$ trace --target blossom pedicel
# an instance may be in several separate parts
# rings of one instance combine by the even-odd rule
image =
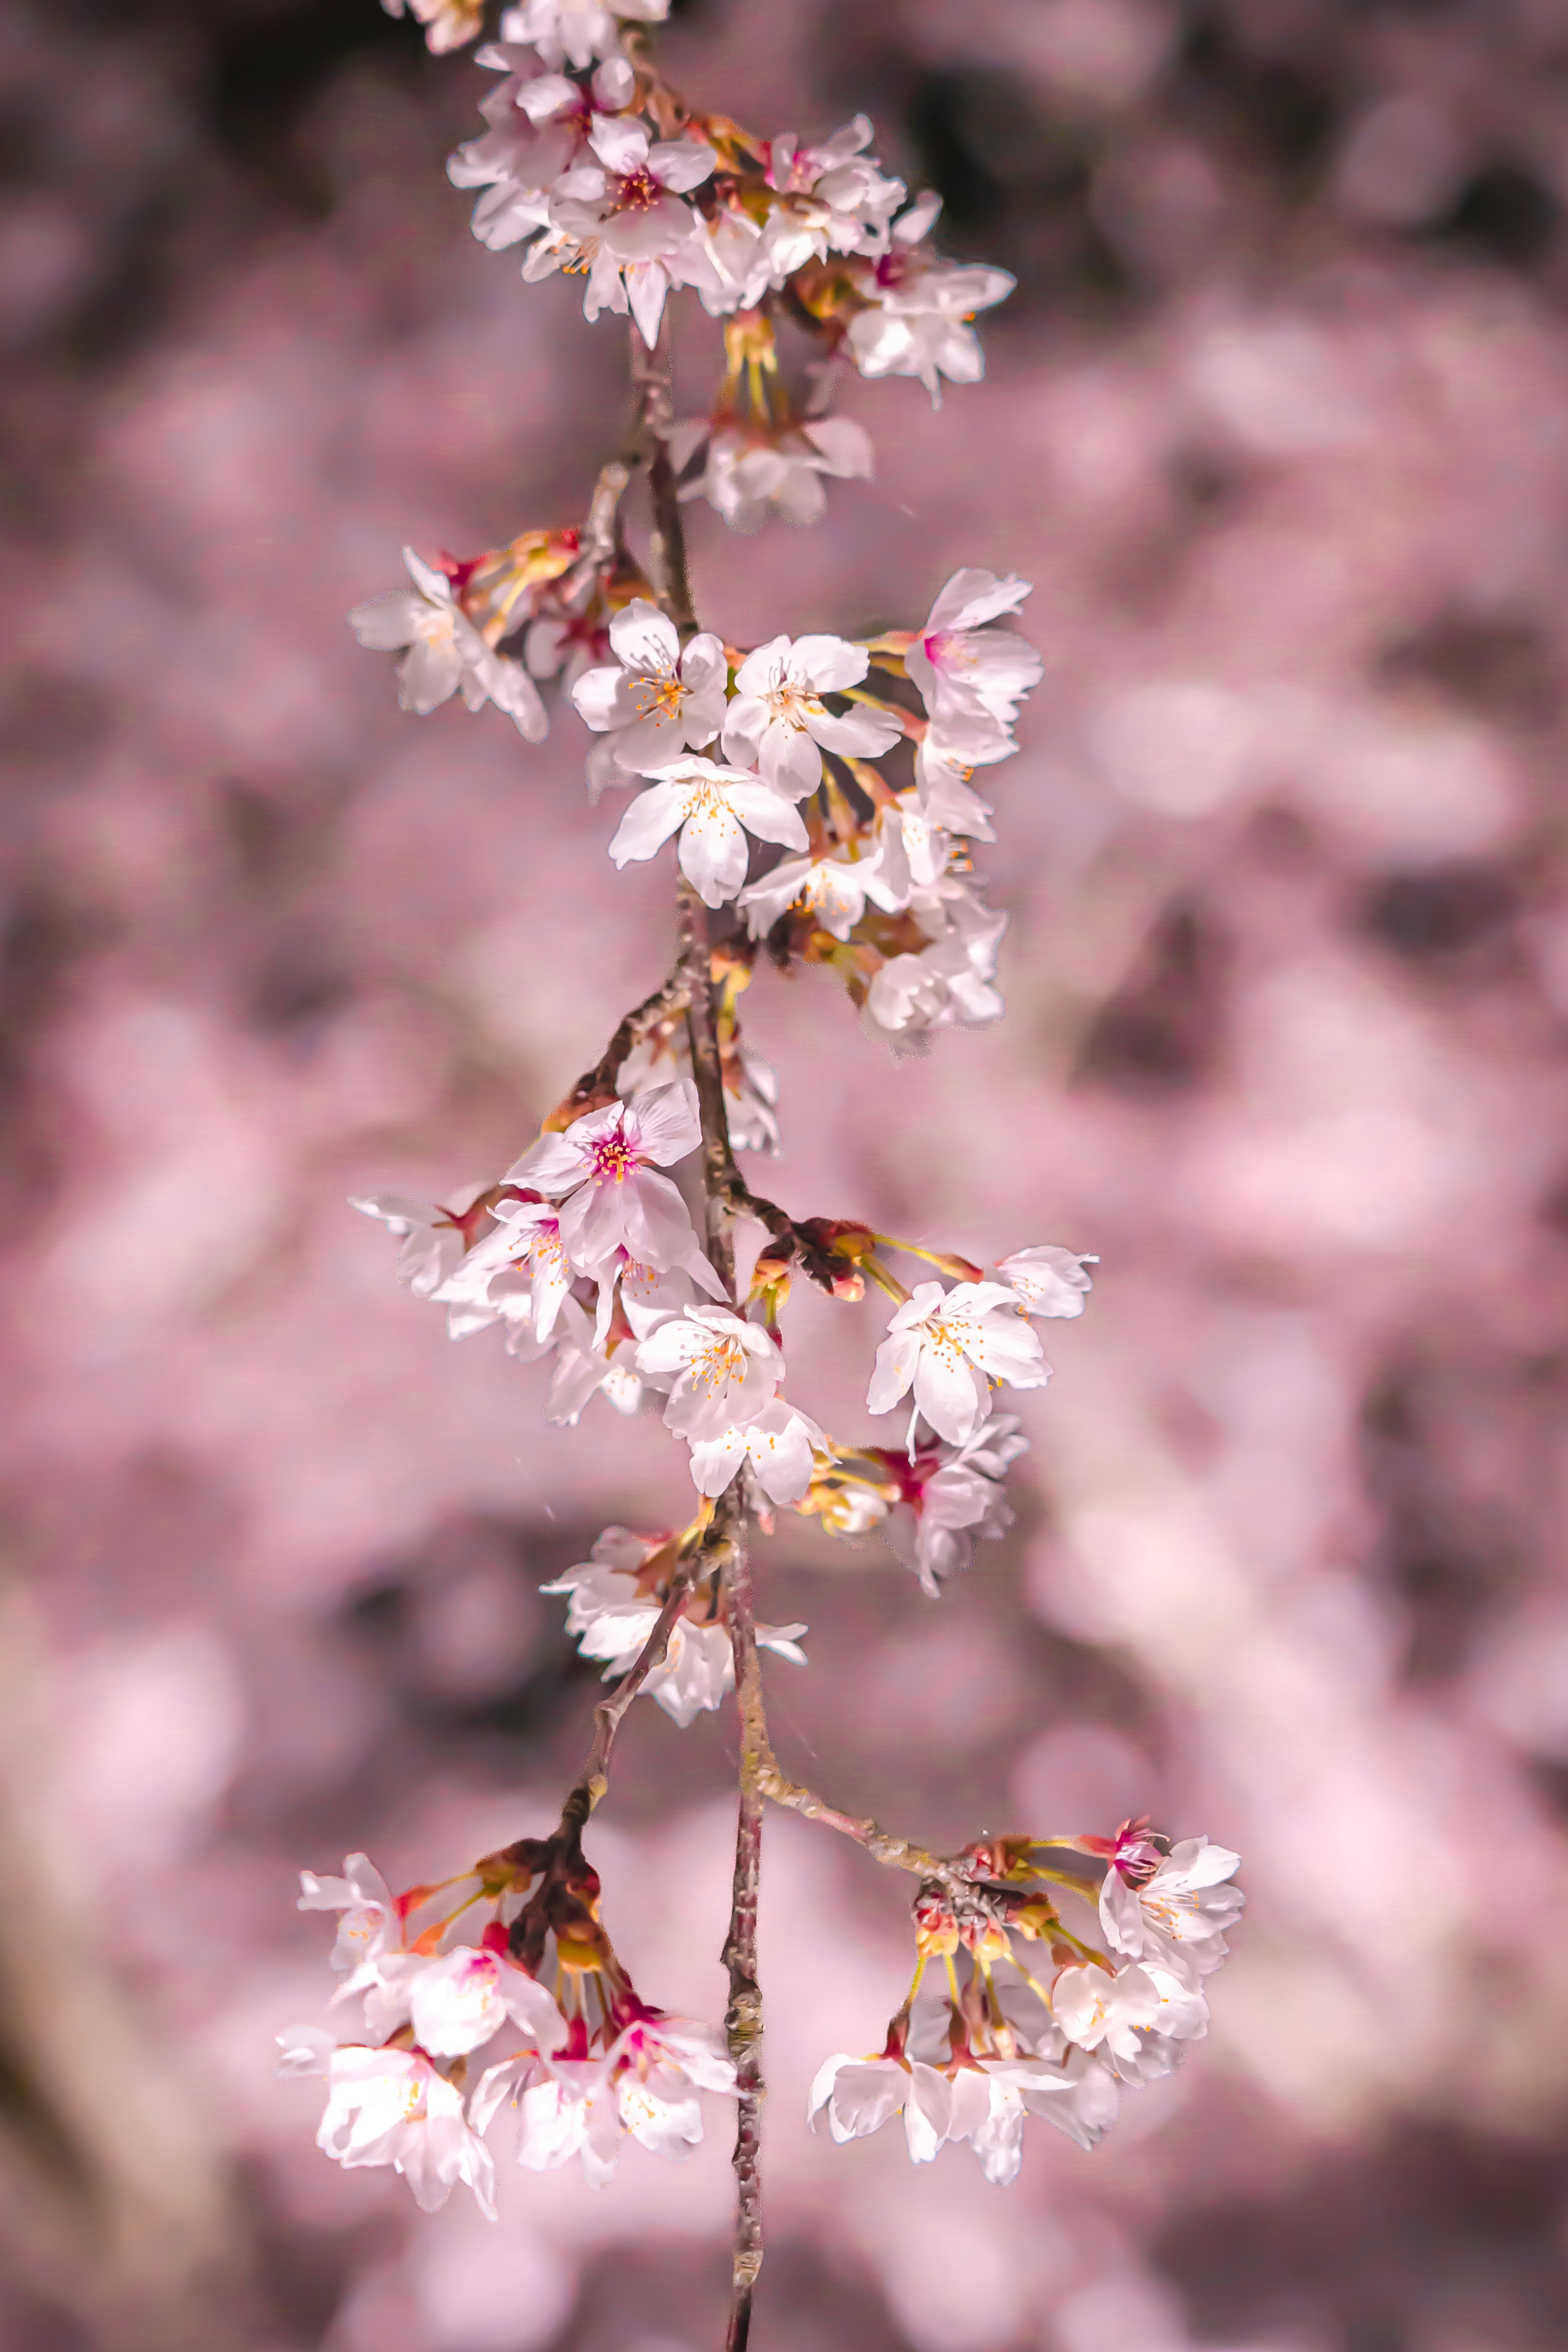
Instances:
[[[566,1629],[611,1685],[558,1822],[440,1884],[394,1892],[360,1853],[331,1879],[303,1874],[300,1907],[336,1912],[334,2008],[358,2011],[347,2039],[307,2024],[282,2033],[279,2073],[326,2078],[320,2146],[344,2167],[394,2167],[427,2208],[464,2183],[492,2214],[500,2141],[531,2171],[579,2160],[590,2182],[606,2182],[626,2141],[679,2158],[701,2137],[704,2094],[736,2101],[738,2206],[729,2345],[744,2344],[762,2254],[757,1885],[765,1802],[790,1807],[917,1878],[914,1979],[879,2050],[826,2059],[809,2108],[843,2142],[899,2120],[916,2162],[962,2140],[994,2184],[1015,2178],[1031,2116],[1090,2149],[1115,2119],[1122,2090],[1165,2075],[1207,2025],[1207,1988],[1241,1906],[1233,1852],[1127,1821],[1116,1832],[989,1838],[945,1857],[834,1807],[780,1769],[767,1727],[759,1653],[804,1667],[803,1625],[758,1622],[747,1538],[791,1508],[847,1542],[879,1534],[932,1598],[1012,1523],[1006,1476],[1028,1444],[1010,1402],[1050,1378],[1037,1325],[1084,1313],[1096,1256],[1032,1240],[984,1262],[837,1213],[795,1214],[752,1188],[734,1153],[778,1149],[777,1082],[742,1038],[738,1003],[761,964],[835,975],[871,1035],[899,1047],[1000,1015],[995,967],[1005,925],[973,876],[972,845],[995,839],[989,772],[1015,755],[1019,714],[1044,666],[1016,625],[1029,583],[966,566],[938,588],[923,623],[847,637],[812,625],[747,646],[698,625],[687,578],[681,507],[702,497],[737,530],[818,519],[833,484],[871,478],[869,437],[831,402],[847,376],[917,376],[933,397],[984,371],[973,320],[1011,290],[1005,271],[943,260],[930,242],[941,206],[882,169],[864,116],[816,142],[700,111],[666,80],[648,44],[668,0],[521,0],[478,58],[499,77],[449,173],[477,194],[474,234],[534,280],[561,269],[582,278],[585,317],[626,316],[634,412],[629,435],[570,525],[528,530],[473,560],[407,551],[410,582],[350,614],[362,643],[395,654],[403,708],[495,704],[531,742],[546,732],[545,687],[584,725],[587,787],[627,792],[606,845],[617,867],[672,856],[677,909],[676,959],[503,1174],[426,1202],[389,1193],[355,1202],[398,1239],[397,1278],[462,1338],[498,1326],[517,1361],[546,1368],[545,1418],[567,1427],[595,1408],[658,1415],[677,1445],[685,1524],[645,1531],[614,1524],[544,1591],[566,1599]],[[742,1753],[724,2030],[673,2021],[640,1999],[608,1939],[582,1835],[607,1787],[618,1726],[640,1692],[682,1727],[735,1696]],[[797,1280],[852,1310],[881,1292],[888,1327],[858,1340],[869,1413],[899,1417],[880,1439],[830,1434],[792,1392],[782,1318]],[[674,417],[669,338],[683,292],[721,322],[725,370],[702,414]],[[434,51],[479,37],[483,0],[412,0]],[[648,502],[645,555],[627,535],[627,494],[641,482]],[[749,1270],[736,1267],[737,1233],[758,1236]]]

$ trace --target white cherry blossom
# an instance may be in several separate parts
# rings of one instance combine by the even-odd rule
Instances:
[[[625,23],[662,23],[668,14],[668,0],[521,0],[501,17],[500,31],[502,43],[532,45],[547,66],[558,68],[567,64],[579,70],[618,48]]]
[[[924,1591],[936,1598],[940,1580],[969,1569],[977,1538],[998,1538],[1014,1521],[1001,1483],[1010,1464],[1028,1449],[1028,1442],[1019,1434],[1016,1416],[994,1414],[962,1445],[942,1444],[917,1451],[900,1479],[901,1495],[882,1523],[883,1537],[900,1559],[915,1570]]]
[[[763,777],[795,800],[817,789],[822,778],[821,749],[864,758],[878,758],[901,737],[901,722],[887,713],[857,705],[842,717],[828,712],[822,698],[858,687],[867,675],[869,660],[868,650],[830,635],[799,637],[778,636],[750,654],[739,669],[721,738],[726,758],[754,762]]]
[[[1102,1930],[1113,1950],[1147,1964],[1156,1964],[1189,1990],[1221,1965],[1228,1951],[1224,1931],[1242,1911],[1247,1897],[1228,1883],[1241,1864],[1239,1855],[1200,1836],[1175,1844],[1151,1876],[1134,1886],[1115,1867],[1108,1868],[1100,1891],[1100,1913]]]
[[[918,892],[931,890],[948,870],[950,845],[946,834],[929,821],[912,791],[877,809],[875,823],[876,856],[867,881],[868,895],[887,911],[899,911],[910,905]]]
[[[770,209],[763,224],[762,239],[772,282],[777,286],[809,260],[825,258],[828,252],[877,252],[887,248],[889,222],[907,194],[904,183],[883,173],[877,159],[865,153],[873,134],[869,119],[862,113],[818,145],[801,147],[793,133],[781,134],[769,143],[768,184],[782,199]]]
[[[468,709],[479,710],[488,699],[512,719],[520,732],[530,741],[542,741],[549,725],[536,688],[521,662],[496,654],[463,612],[450,577],[405,547],[402,552],[416,588],[393,592],[353,607],[347,617],[362,646],[379,651],[407,649],[397,671],[401,709],[427,716],[460,689]]]
[[[748,769],[722,765],[693,755],[651,772],[652,780],[628,808],[610,845],[610,856],[617,866],[652,857],[671,835],[679,833],[679,865],[710,908],[717,908],[734,897],[745,880],[748,860],[747,835],[803,850],[808,838],[794,797]]]
[[[574,1267],[590,1273],[622,1247],[641,1265],[661,1269],[683,1265],[697,1244],[691,1220],[675,1183],[654,1170],[678,1162],[696,1149],[701,1138],[695,1087],[684,1079],[586,1114],[560,1133],[545,1133],[514,1165],[506,1181],[560,1201],[557,1234]]]
[[[407,2011],[416,2045],[437,2057],[466,2055],[487,2042],[510,2021],[542,2052],[557,2049],[567,2037],[567,2023],[547,1990],[513,1961],[494,1950],[460,1946],[444,1956],[424,1962],[406,1988]]]
[[[1015,1290],[1030,1318],[1071,1319],[1081,1315],[1093,1284],[1085,1268],[1100,1263],[1097,1255],[1075,1253],[1056,1245],[1036,1245],[1017,1251],[998,1262],[994,1271],[996,1279]]]
[[[926,949],[890,959],[873,974],[862,1019],[871,1034],[893,1039],[960,1022],[973,1024],[997,1018],[1004,1007],[993,984],[998,948],[1007,918],[989,908],[962,879],[948,874],[928,889],[910,886],[909,906],[931,938]]]
[[[957,265],[899,247],[861,270],[856,284],[868,306],[852,315],[845,333],[848,351],[860,373],[870,379],[897,374],[918,377],[927,387],[934,405],[940,405],[942,378],[963,384],[979,381],[984,374],[984,354],[970,321],[976,313],[1003,300],[1013,289],[1016,280],[1004,269],[980,265]]]
[[[1139,2031],[1153,2026],[1162,2007],[1160,1994],[1152,1978],[1134,1963],[1110,1973],[1099,1966],[1087,1964],[1061,1969],[1051,1990],[1053,2011],[1062,2031],[1074,2044],[1091,2053],[1104,2043],[1112,2054],[1137,2057]]]
[[[342,1876],[321,1877],[309,1871],[300,1871],[300,1894],[296,1906],[301,1910],[336,1910],[342,1914],[330,1958],[331,1968],[341,1973],[357,1969],[365,1959],[384,1950],[397,1936],[397,1915],[394,1898],[384,1878],[363,1853],[346,1856]]]
[[[693,1444],[721,1440],[732,1427],[746,1427],[772,1400],[784,1373],[784,1354],[766,1330],[723,1307],[700,1305],[660,1325],[637,1345],[636,1362],[644,1375],[675,1375],[664,1417],[667,1427]]]
[[[885,961],[872,976],[863,1019],[872,1034],[892,1038],[937,1027],[952,1018],[952,1000],[943,974],[932,967],[924,953],[905,952]]]
[[[797,905],[810,911],[818,924],[837,939],[845,941],[864,913],[867,898],[880,872],[878,856],[858,852],[858,843],[826,845],[800,857],[784,859],[762,878],[741,892],[737,904],[745,911],[749,932],[753,939],[763,938],[781,916]]]
[[[423,1202],[399,1193],[350,1198],[349,1206],[383,1223],[401,1244],[395,1268],[397,1280],[416,1297],[443,1298],[462,1265],[471,1241],[470,1224],[489,1220],[485,1211],[474,1215],[473,1205],[491,1188],[475,1184],[453,1194],[454,1206]]]
[[[625,1417],[637,1414],[644,1402],[644,1384],[635,1368],[632,1347],[624,1340],[601,1340],[584,1310],[573,1297],[563,1303],[554,1340],[555,1367],[546,1403],[545,1419],[552,1426],[575,1426],[587,1404],[597,1394]]]
[[[1025,2072],[1026,2062],[1021,2062],[1016,2081],[1027,2112],[1047,2120],[1086,2151],[1096,2147],[1118,2116],[1121,2096],[1111,2073],[1089,2053],[1074,2047],[1068,2051],[1059,2067],[1037,2064]]]
[[[605,60],[585,88],[560,74],[536,74],[534,51],[518,46],[491,44],[477,52],[477,62],[504,72],[506,79],[481,102],[480,111],[490,127],[478,138],[464,143],[448,161],[447,175],[458,187],[487,187],[491,192],[479,200],[472,224],[475,236],[491,250],[501,249],[548,221],[547,192],[582,156],[597,115],[624,111],[635,95],[635,72],[624,56]]]
[[[999,736],[987,740],[980,752],[950,742],[934,723],[916,745],[913,793],[917,806],[928,823],[951,834],[988,842],[996,838],[989,821],[993,808],[971,788],[974,768],[1013,756],[1016,747],[1009,737]]]
[[[718,2032],[682,2020],[652,2016],[628,2024],[606,2053],[584,2059],[511,2059],[488,2071],[476,2090],[472,2105],[474,2125],[484,2131],[506,2105],[515,2105],[520,2122],[517,2151],[520,2163],[532,2170],[554,2169],[577,2156],[592,2186],[605,2186],[613,2176],[621,2146],[628,2136],[654,2153],[682,2159],[703,2137],[699,2092],[733,2094],[736,2074]]]
[[[973,757],[1008,739],[1023,698],[1043,677],[1043,664],[1036,648],[1014,632],[984,626],[1002,614],[1014,613],[1031,592],[1031,583],[1016,577],[1000,578],[981,569],[963,569],[953,574],[940,593],[924,625],[905,651],[905,665],[944,741]]]
[[[590,130],[588,143],[593,160],[577,163],[556,183],[550,213],[552,232],[591,262],[584,312],[592,318],[602,306],[616,310],[629,308],[647,345],[655,344],[669,287],[681,279],[680,257],[692,242],[697,216],[683,196],[711,174],[717,159],[711,147],[690,136],[652,143],[644,125],[628,118],[600,116]],[[558,267],[570,257],[564,248],[531,254],[524,275],[540,275],[536,262]]]
[[[527,1319],[536,1342],[548,1341],[571,1287],[572,1269],[561,1234],[559,1210],[552,1202],[528,1202],[505,1195],[496,1205],[494,1226],[469,1252],[458,1274],[447,1283],[446,1295],[461,1294],[466,1304],[480,1305],[509,1319],[519,1318],[519,1304],[507,1278],[519,1275],[526,1276]]]
[[[826,507],[825,479],[872,478],[875,463],[869,436],[854,419],[794,419],[775,425],[733,420],[691,425],[671,437],[672,459],[682,471],[700,447],[706,451],[703,471],[680,488],[683,502],[702,496],[732,530],[750,536],[774,515],[795,527],[809,527],[821,520]]]
[[[605,735],[609,758],[626,773],[646,772],[668,764],[683,750],[710,743],[724,721],[728,669],[721,640],[708,632],[697,635],[682,648],[674,625],[650,602],[638,598],[615,615],[608,631],[616,666],[588,669],[572,688],[572,698],[589,729]]]
[[[591,1559],[540,1590],[548,1594],[569,1593],[567,1625],[584,1656],[605,1662],[604,1680],[617,1679],[637,1659],[664,1605],[658,1591],[642,1588],[642,1570],[659,1548],[621,1527],[605,1529],[594,1545]],[[699,1623],[683,1615],[672,1628],[664,1658],[647,1678],[642,1687],[680,1727],[688,1727],[700,1712],[716,1710],[733,1685],[733,1664],[728,1627],[719,1622]],[[758,1644],[796,1664],[807,1663],[797,1638],[807,1630],[804,1624],[758,1626]]]
[[[910,1297],[896,1309],[877,1358],[867,1402],[873,1413],[889,1411],[912,1388],[916,1411],[938,1433],[961,1447],[978,1433],[989,1415],[992,1380],[1026,1389],[1044,1386],[1049,1375],[1037,1338],[1023,1316],[1016,1295],[997,1283],[961,1283],[948,1292],[933,1282],[917,1286]]]
[[[749,1459],[761,1487],[772,1501],[782,1506],[800,1500],[811,1484],[814,1453],[825,1444],[824,1432],[806,1415],[776,1396],[745,1424],[731,1424],[716,1437],[692,1442],[690,1457],[693,1480],[700,1493],[715,1496],[727,1489],[743,1460]]]
[[[1007,2186],[1016,2178],[1022,2164],[1024,2126],[1028,2114],[1043,2115],[1079,2138],[1083,2126],[1076,2111],[1080,2102],[1080,2077],[1069,2066],[1037,2057],[1008,2060],[988,2059],[955,2070],[951,2081],[952,2102],[946,2135],[950,2141],[967,2141],[979,2161],[985,2179],[991,2186]],[[1108,2102],[1097,2094],[1089,2103],[1104,2109]],[[1114,2116],[1114,2094],[1111,2090],[1110,2115]]]
[[[921,2061],[883,2055],[860,2058],[841,2052],[827,2059],[815,2076],[808,2098],[807,2120],[814,2131],[817,2116],[826,2108],[832,2137],[838,2145],[873,2133],[898,2113],[903,2116],[907,2147],[912,2162],[932,2161],[945,2140],[952,2117],[952,2086],[944,2074]]]
[[[495,2219],[493,2159],[465,2118],[463,2096],[421,2051],[346,2044],[335,2050],[328,2062],[329,2099],[316,2144],[346,2168],[390,2165],[405,2177],[421,2209],[431,2212],[444,2205],[455,2182],[467,2181],[487,2218]]]

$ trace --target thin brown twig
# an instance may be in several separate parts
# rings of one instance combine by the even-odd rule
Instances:
[[[546,1129],[563,1128],[588,1110],[615,1100],[619,1067],[652,1026],[663,1016],[684,1010],[687,999],[688,978],[679,965],[650,995],[623,1016],[599,1061],[581,1076],[544,1122]]]
[[[759,1776],[760,1791],[768,1799],[851,1838],[878,1862],[942,1884],[952,1893],[973,1892],[978,1880],[958,1862],[934,1854],[914,1843],[884,1831],[874,1820],[853,1816],[831,1806],[804,1785],[789,1780],[780,1770],[770,1749]]]

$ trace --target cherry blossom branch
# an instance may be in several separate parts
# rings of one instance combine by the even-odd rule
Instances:
[[[959,1863],[935,1855],[912,1842],[887,1832],[874,1820],[852,1816],[832,1807],[805,1786],[791,1781],[781,1772],[770,1749],[757,1780],[762,1794],[772,1801],[853,1839],[878,1862],[939,1883],[953,1893],[972,1891],[976,1882],[973,1874]]]
[[[762,1694],[742,1482],[737,1476],[716,1505],[713,1537],[727,1547],[721,1586],[728,1612],[741,1728],[739,1804],[731,1911],[722,1955],[731,1979],[726,2030],[739,2092],[734,2157],[737,2199],[727,2352],[745,2352],[750,2335],[753,2292],[763,2262],[761,2186],[762,1996],[757,1979],[756,1938],[763,1803],[760,1776],[771,1754]],[[701,1171],[708,1252],[731,1299],[734,1299],[733,1194],[740,1182],[733,1158],[723,1084],[708,909],[693,884],[682,875],[678,887],[678,975],[684,992],[693,1076],[701,1128]],[[631,367],[645,436],[651,510],[649,570],[659,606],[685,636],[695,630],[684,534],[668,442],[673,409],[668,329],[649,353],[632,327]]]
[[[689,979],[679,963],[649,996],[623,1016],[598,1063],[580,1076],[567,1095],[543,1122],[545,1130],[561,1130],[587,1111],[616,1099],[616,1076],[622,1065],[649,1029],[664,1015],[685,1009]]]
[[[732,2300],[726,2352],[745,2352],[750,2332],[753,2294],[763,2260],[760,2158],[763,2086],[761,2056],[763,2010],[757,1973],[757,1925],[764,1796],[763,1779],[771,1757],[760,1676],[749,1556],[742,1544],[731,1552],[726,1584],[742,1737],[738,1820],[731,1921],[722,1956],[730,1978],[725,2028],[737,2076],[738,2116],[733,2163],[737,2182],[737,2208],[732,2265]]]

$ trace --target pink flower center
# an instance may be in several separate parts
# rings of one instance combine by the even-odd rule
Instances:
[[[615,194],[615,209],[622,211],[645,211],[652,207],[664,194],[665,191],[647,168],[644,166],[618,179]]]
[[[640,1164],[637,1153],[621,1130],[596,1140],[589,1146],[588,1180],[597,1184],[620,1183]]]

